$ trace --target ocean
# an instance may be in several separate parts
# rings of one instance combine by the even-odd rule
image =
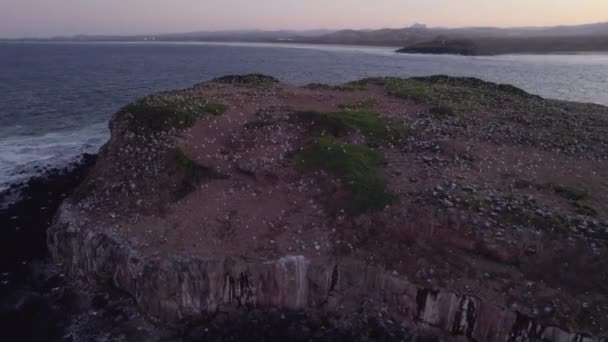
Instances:
[[[405,77],[441,74],[476,77],[490,81],[511,84],[548,98],[608,104],[608,54],[548,55],[512,55],[485,57],[412,55],[396,54],[392,48],[335,46],[217,43],[0,43],[0,191],[17,182],[23,181],[43,168],[59,167],[85,153],[94,153],[108,138],[107,122],[112,113],[139,97],[162,90],[183,88],[226,74],[264,73],[294,84],[321,83],[334,84],[374,76],[394,76]]]

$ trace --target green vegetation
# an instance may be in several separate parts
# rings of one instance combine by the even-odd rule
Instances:
[[[378,105],[378,100],[373,98],[365,98],[367,99],[360,100],[350,104],[345,104],[339,105],[339,108],[346,110],[354,110],[367,109],[371,109]]]
[[[354,81],[356,82],[351,82],[339,85],[332,85],[317,83],[312,83],[305,86],[305,88],[309,89],[318,90],[327,90],[350,91],[363,91],[368,89],[367,83],[359,81]]]
[[[385,87],[388,93],[398,97],[421,102],[433,102],[441,96],[435,89],[430,89],[427,85],[422,82],[411,79],[407,79],[386,78]]]
[[[382,173],[383,159],[381,155],[365,146],[338,143],[333,137],[325,136],[317,138],[309,147],[297,153],[296,158],[299,166],[306,170],[322,169],[339,177],[344,185],[352,194],[347,210],[353,214],[360,214],[368,211],[379,210],[395,202],[396,196],[387,189],[387,182]]]
[[[128,114],[128,121],[129,129],[134,132],[158,132],[167,131],[173,129],[183,129],[191,126],[200,118],[206,115],[218,115],[223,113],[227,107],[220,103],[211,102],[193,95],[187,95],[175,93],[163,93],[145,97],[123,108],[123,112]]]
[[[250,121],[245,124],[245,128],[250,129],[256,129],[265,127],[273,125],[282,120],[271,115],[267,110],[258,110],[255,115],[255,119]]]
[[[229,75],[217,78],[212,80],[211,83],[216,83],[229,84],[243,86],[266,86],[274,84],[279,82],[279,80],[271,76],[260,74],[249,74],[245,75]]]
[[[608,239],[608,222],[602,219],[599,212],[590,204],[580,200],[572,200],[572,198],[581,198],[583,192],[574,188],[569,188],[568,195],[564,195],[563,186],[556,186],[550,183],[540,185],[524,180],[518,180],[513,184],[514,188],[525,189],[531,188],[555,192],[559,196],[569,199],[572,207],[569,211],[561,206],[554,206],[551,201],[547,202],[533,197],[528,194],[509,191],[487,193],[471,191],[456,187],[438,187],[420,192],[417,196],[419,202],[445,208],[454,207],[463,209],[487,219],[487,222],[492,222],[501,226],[511,226],[518,229],[524,228],[528,229],[549,231],[562,233],[567,235],[578,234],[601,239]]]
[[[441,117],[452,117],[456,115],[454,111],[451,107],[445,105],[442,105],[431,108],[430,113]]]
[[[524,189],[528,188],[535,187],[535,183],[525,180],[522,179],[518,179],[514,181],[513,186],[516,189]]]
[[[421,104],[431,106],[430,117],[438,120],[437,124],[451,123],[443,126],[445,132],[454,135],[466,134],[471,131],[487,132],[486,138],[492,141],[530,145],[557,152],[572,154],[585,153],[587,157],[608,156],[608,109],[598,105],[568,102],[544,99],[513,86],[488,82],[474,78],[463,78],[438,75],[429,77],[416,77],[407,79],[395,78],[370,78],[355,82],[357,84],[383,86],[389,95],[412,101]],[[428,125],[429,129],[438,125]],[[432,135],[437,132],[427,132]]]
[[[579,201],[573,203],[576,208],[576,211],[578,214],[587,216],[594,217],[598,215],[598,211],[592,206],[589,204]]]
[[[548,183],[544,185],[551,189],[557,194],[562,197],[569,200],[577,201],[587,199],[589,195],[586,190],[559,184]]]
[[[366,111],[344,111],[340,112],[325,113],[315,112],[298,112],[293,115],[299,120],[312,122],[312,128],[322,134],[329,134],[335,136],[343,136],[352,131],[358,131],[366,137],[369,142],[378,143],[395,143],[405,137],[406,131],[404,127],[396,122],[382,118],[374,113]]]
[[[542,209],[535,200],[517,200],[510,198],[510,203],[520,203],[519,206],[513,206],[507,211],[501,212],[499,215],[504,222],[508,222],[512,224],[532,227],[536,229],[552,231],[565,232],[574,224],[565,216],[557,213],[541,212],[544,214],[540,214]]]
[[[567,200],[569,200],[574,207],[577,214],[592,217],[598,216],[597,210],[589,204],[584,202],[585,200],[589,198],[589,194],[586,190],[571,186],[568,186],[561,184],[550,183],[538,184],[525,180],[516,180],[513,186],[517,189],[523,189],[532,188],[541,191],[552,191],[557,195]]]
[[[383,78],[383,83],[388,93],[395,96],[423,103],[429,103],[439,106],[447,106],[458,112],[467,112],[484,107],[501,106],[499,105],[517,106],[530,105],[534,102],[538,102],[540,98],[515,87],[488,82],[473,78],[458,78],[446,76],[432,76],[430,77],[417,77],[408,79],[392,78]],[[379,79],[367,80],[378,83]]]
[[[397,196],[387,189],[388,184],[383,174],[383,157],[368,146],[342,143],[337,140],[353,132],[360,132],[370,145],[377,145],[400,142],[406,135],[405,127],[396,122],[385,119],[372,112],[364,111],[343,111],[330,113],[310,112],[298,112],[292,115],[292,119],[311,124],[313,139],[303,150],[296,153],[297,164],[305,170],[314,170],[321,169],[333,174],[339,178],[352,195],[346,208],[349,213],[356,214],[382,209],[396,201]]]
[[[260,117],[248,122],[244,125],[245,128],[250,129],[257,129],[274,125],[278,122],[277,120],[273,119],[264,118]]]
[[[579,201],[587,199],[589,195],[587,191],[576,187],[559,184],[551,183],[538,184],[525,180],[515,180],[514,185],[515,189],[533,188],[540,191],[545,190],[550,190],[561,197],[565,199],[575,201]]]
[[[608,228],[608,223],[604,222],[598,222],[575,215],[568,214],[562,211],[553,211],[542,205],[536,200],[525,196],[510,195],[499,198],[491,199],[481,199],[473,196],[466,198],[459,202],[458,206],[482,213],[492,213],[495,219],[502,223],[542,230],[559,232],[567,234],[577,233],[598,238],[605,239],[606,237],[605,233]],[[594,207],[581,202],[573,202],[576,214],[590,217],[594,217],[598,214]],[[427,195],[422,198],[430,198],[430,202],[436,202],[436,204],[442,204],[437,200]],[[498,204],[502,209],[498,211],[495,210]]]
[[[218,175],[212,170],[197,164],[186,155],[180,149],[172,149],[167,156],[168,175],[177,177],[178,181],[176,191],[176,197],[181,198],[192,192],[201,181],[206,178],[216,178]]]
[[[344,91],[363,91],[368,89],[367,84],[361,82],[355,81],[357,82],[351,82],[339,85],[334,86],[333,88],[337,90]]]
[[[305,84],[304,88],[314,90],[330,90],[334,88],[334,86],[328,84],[318,83],[311,83],[306,85]]]

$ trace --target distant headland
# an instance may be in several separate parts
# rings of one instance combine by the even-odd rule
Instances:
[[[42,38],[7,39],[3,41],[48,41],[71,42],[223,42],[301,43],[306,44],[326,44],[404,47],[397,52],[408,53],[449,54],[468,55],[488,55],[530,53],[538,54],[596,52],[608,52],[608,22],[569,26],[499,28],[491,27],[475,27],[453,28],[428,27],[422,23],[403,28],[368,30],[308,30],[304,31],[286,30],[267,31],[259,30],[244,30],[210,31],[148,35],[82,35]]]

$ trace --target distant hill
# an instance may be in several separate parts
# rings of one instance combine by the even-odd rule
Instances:
[[[68,37],[57,37],[51,38],[48,40],[76,41],[232,41],[255,42],[280,41],[291,41],[299,39],[308,39],[312,37],[318,37],[335,32],[335,30],[328,30],[320,29],[318,30],[306,30],[302,31],[292,30],[278,30],[274,31],[254,30],[235,30],[213,31],[204,31],[180,33],[153,34],[121,36],[113,35],[79,35]]]
[[[416,24],[405,28],[369,30],[307,30],[303,31],[291,30],[277,30],[273,31],[251,30],[206,31],[182,33],[138,35],[127,36],[81,35],[69,37],[57,37],[49,40],[64,41],[204,41],[227,42],[280,42],[326,44],[365,45],[403,47],[399,52],[420,53],[450,53],[472,55],[480,55],[514,53],[543,53],[597,51],[608,51],[608,22],[591,24],[566,26],[501,28],[487,27],[445,28],[437,27],[428,27],[422,24]]]
[[[457,29],[453,29],[454,33],[470,36],[485,37],[545,37],[549,36],[560,37],[589,36],[597,36],[608,35],[608,22],[604,23],[599,23],[579,25],[544,27],[527,27],[505,28],[479,27]]]
[[[451,39],[528,38],[557,37],[565,38],[572,37],[608,37],[608,23],[603,23],[569,26],[541,27],[498,28],[488,27],[442,28],[431,28],[418,24],[410,27],[397,29],[363,30],[345,30],[334,32],[317,37],[313,37],[305,40],[313,41],[319,43],[338,43],[394,46],[403,46],[432,41],[440,37]]]
[[[330,44],[339,44],[397,46],[404,46],[398,51],[405,53],[451,54],[472,55],[487,55],[517,53],[566,53],[596,51],[608,51],[608,23],[568,26],[504,28],[480,27],[456,28],[429,28],[424,25],[417,24],[407,28],[397,29],[365,30],[343,30],[316,37],[303,38],[302,41]]]

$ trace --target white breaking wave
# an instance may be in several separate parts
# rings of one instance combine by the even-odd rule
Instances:
[[[61,167],[72,161],[77,157],[85,153],[96,153],[109,137],[109,133],[106,123],[98,123],[75,131],[53,132],[38,136],[11,136],[0,140],[0,192],[6,189],[12,184],[21,182],[36,174],[36,168]]]

